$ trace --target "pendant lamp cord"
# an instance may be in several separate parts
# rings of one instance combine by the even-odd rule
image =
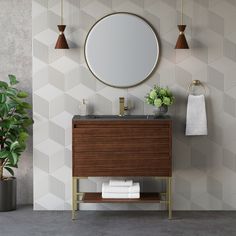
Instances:
[[[61,0],[61,25],[63,25],[63,0]]]
[[[181,25],[183,25],[183,0],[181,0]]]

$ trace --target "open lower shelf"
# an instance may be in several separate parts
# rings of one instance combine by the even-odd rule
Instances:
[[[102,198],[102,194],[100,193],[84,193],[82,200],[85,203],[159,203],[161,200],[160,194],[156,192],[149,192],[147,193],[140,193],[140,198],[138,199],[107,199]]]

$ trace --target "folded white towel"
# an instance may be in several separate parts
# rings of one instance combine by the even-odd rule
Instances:
[[[133,184],[133,180],[110,180],[109,183],[110,186],[132,186]]]
[[[113,193],[136,193],[140,192],[140,184],[138,183],[133,183],[133,185],[131,186],[111,186],[107,183],[103,183],[102,186],[102,192]]]
[[[186,125],[186,135],[207,135],[207,119],[206,114],[205,99],[204,95],[189,95],[188,98],[187,110]]]
[[[102,192],[102,198],[120,199],[126,199],[124,198],[131,199],[136,199],[140,198],[140,193],[106,193]]]

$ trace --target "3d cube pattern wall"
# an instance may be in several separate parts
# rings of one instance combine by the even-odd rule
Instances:
[[[178,32],[176,25],[180,15],[180,1],[172,0],[65,0],[65,22],[67,26],[66,35],[70,46],[70,50],[55,50],[54,48],[58,33],[56,26],[60,21],[60,0],[33,0],[33,83],[34,127],[34,209],[47,210],[71,209],[71,119],[74,114],[78,114],[78,105],[83,99],[87,99],[90,105],[91,111],[97,114],[118,114],[118,96],[126,96],[134,102],[135,107],[131,114],[151,114],[153,109],[144,103],[144,96],[154,84],[169,86],[174,92],[177,101],[170,111],[173,116],[174,127],[173,150],[173,192],[174,210],[231,210],[236,208],[236,105],[236,30],[235,26],[236,18],[236,0],[186,0],[184,20],[187,25],[186,34],[191,50],[174,50]],[[106,86],[94,78],[87,68],[83,53],[84,40],[91,26],[100,18],[107,14],[122,11],[135,13],[144,17],[154,26],[158,33],[161,45],[161,56],[158,68],[151,78],[141,85],[128,89],[117,89]],[[200,137],[188,137],[184,136],[186,108],[187,88],[192,79],[198,79],[206,83],[207,89],[207,106],[209,135]],[[156,209],[156,205],[122,205],[112,204],[100,205],[82,205],[82,209],[107,209],[111,210],[122,209]],[[82,191],[100,191],[102,178],[90,178],[82,181],[80,187]],[[152,178],[144,179],[140,178],[143,190],[148,191],[161,187]]]

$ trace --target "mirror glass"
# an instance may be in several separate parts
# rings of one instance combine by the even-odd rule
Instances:
[[[90,30],[87,36],[85,44],[85,56],[86,62],[90,70],[97,79],[108,85],[115,87],[131,87],[140,83],[149,77],[157,65],[159,54],[159,46],[157,36],[150,24],[142,18],[136,15],[128,13],[114,13],[103,18],[96,23]]]

